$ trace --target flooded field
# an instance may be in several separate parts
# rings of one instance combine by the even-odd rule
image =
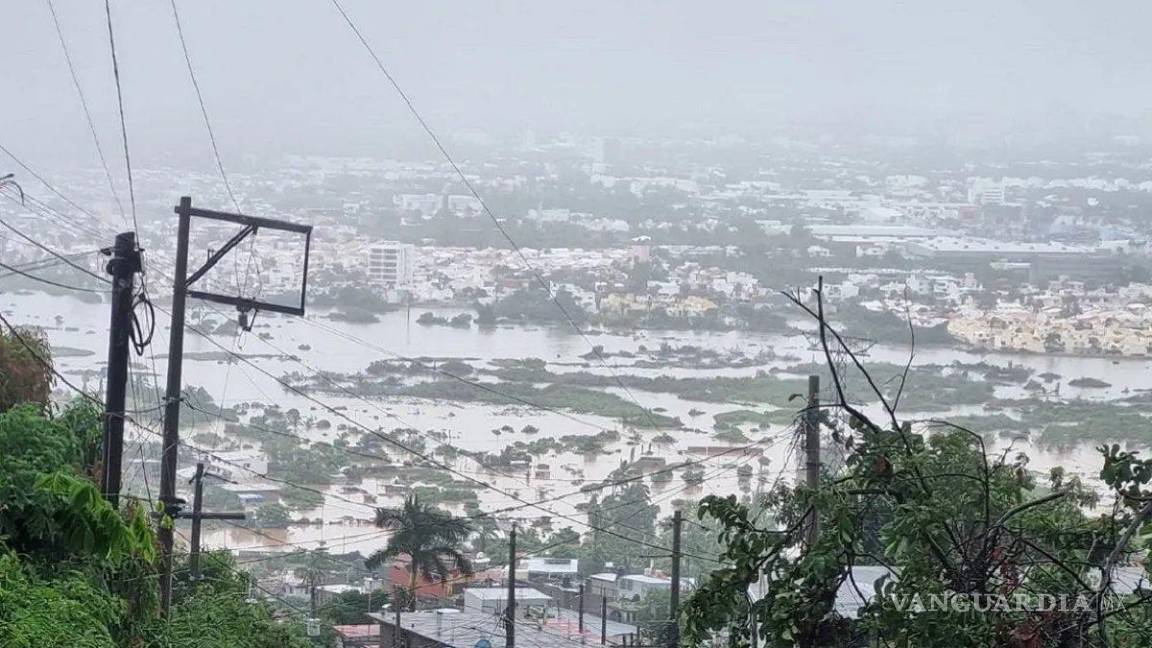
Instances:
[[[714,416],[741,408],[731,403],[691,401],[671,393],[609,387],[601,390],[683,422],[682,429],[632,429],[611,417],[529,406],[403,397],[365,397],[334,393],[299,395],[278,382],[286,374],[358,373],[374,361],[413,358],[457,359],[477,368],[495,368],[494,361],[539,358],[551,372],[684,378],[745,377],[823,359],[805,337],[738,332],[652,331],[587,333],[606,360],[589,359],[589,342],[568,327],[500,326],[488,329],[420,325],[406,311],[383,314],[377,323],[361,325],[330,321],[322,311],[302,319],[261,314],[252,333],[185,337],[184,385],[203,387],[218,407],[274,403],[309,420],[330,419],[331,427],[301,426],[299,436],[330,443],[371,430],[411,429],[432,448],[445,443],[467,453],[497,453],[514,442],[614,431],[620,436],[594,455],[554,450],[515,470],[493,469],[463,454],[441,459],[457,472],[456,479],[471,478],[492,486],[475,491],[481,511],[516,507],[524,518],[550,517],[555,528],[581,525],[589,495],[579,489],[605,479],[624,462],[648,456],[667,465],[689,462],[704,475],[686,483],[682,470],[667,471],[667,480],[648,478],[654,503],[668,513],[674,501],[710,493],[749,492],[794,479],[797,451],[790,426],[778,423],[742,427],[750,441],[724,441],[712,438]],[[367,474],[357,485],[331,484],[321,506],[294,514],[313,523],[258,531],[226,527],[209,530],[204,539],[211,546],[234,548],[271,548],[282,542],[365,550],[381,546],[386,538],[370,526],[374,508],[401,500],[396,480]],[[0,293],[0,308],[17,324],[44,327],[57,354],[56,366],[78,384],[97,388],[106,350],[107,306],[63,297]],[[1066,378],[1089,377],[1108,381],[1110,387],[1087,389],[1064,386],[1058,399],[1114,400],[1152,387],[1152,363],[1147,360],[975,353],[957,348],[917,348],[913,364],[985,363],[1001,367],[1020,366]],[[997,451],[1029,454],[1031,469],[1041,472],[1059,464],[1092,480],[1098,461],[1091,443],[1056,449],[1001,435],[992,440]],[[663,345],[685,346],[766,358],[763,362],[725,367],[662,366],[636,362],[635,353]],[[134,358],[134,374],[164,377],[168,332],[165,312],[159,309],[154,357]],[[129,431],[131,442],[144,444],[126,468],[126,483],[139,490],[139,463],[151,434],[138,428]],[[189,323],[206,329],[222,322],[229,313],[192,306]],[[867,356],[870,362],[904,363],[908,349],[876,345]],[[184,428],[184,439],[206,432],[224,435],[224,421]],[[981,414],[979,405],[963,405],[930,414],[932,418]],[[1023,398],[1028,395],[1018,386],[996,385],[997,398]],[[159,430],[154,411],[136,418]],[[244,356],[252,364],[231,361],[221,347]],[[417,458],[387,449],[394,460],[414,462]],[[466,515],[463,502],[447,506]],[[491,382],[491,377],[477,374],[470,379]]]

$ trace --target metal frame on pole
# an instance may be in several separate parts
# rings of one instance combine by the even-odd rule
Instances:
[[[303,316],[306,296],[308,264],[312,226],[281,221],[195,208],[190,197],[184,195],[174,210],[179,219],[178,223],[167,377],[164,407],[160,500],[164,507],[157,534],[161,549],[160,579],[161,610],[165,615],[170,608],[172,586],[173,522],[179,515],[184,502],[176,497],[175,489],[179,435],[186,300],[190,297],[234,306],[244,314],[251,310],[262,310]],[[236,296],[222,295],[189,288],[230,252],[240,242],[260,229],[269,229],[294,232],[305,236],[302,287],[299,306],[287,306]],[[243,229],[209,257],[205,264],[189,275],[188,263],[190,224],[193,217],[227,222],[242,225]]]

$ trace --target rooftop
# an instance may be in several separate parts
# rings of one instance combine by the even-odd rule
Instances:
[[[400,613],[400,626],[403,630],[453,648],[472,648],[482,639],[487,639],[492,648],[505,648],[505,633],[494,615],[450,609]],[[585,615],[584,641],[582,642],[577,623],[567,613],[576,614],[575,610],[562,611],[562,617],[558,619],[517,621],[517,639],[535,648],[579,648],[599,641],[600,618],[589,614]],[[608,635],[617,637],[636,632],[636,626],[608,621],[607,626]],[[386,634],[395,625],[395,617],[392,612],[368,613],[369,617],[383,624]]]
[[[470,594],[484,600],[505,600],[508,596],[508,590],[503,587],[489,587],[485,588],[468,588],[463,591],[466,595]],[[542,592],[533,588],[516,587],[515,590],[515,595],[517,599],[549,599],[550,597]]]
[[[578,560],[574,558],[565,558],[535,557],[521,560],[520,562],[521,568],[530,572],[560,574],[568,574],[575,575],[578,571]]]

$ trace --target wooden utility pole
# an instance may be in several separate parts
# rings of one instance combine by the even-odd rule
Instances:
[[[102,452],[102,492],[113,508],[117,508],[121,488],[124,423],[134,292],[134,275],[141,270],[140,254],[137,248],[134,231],[117,234],[113,247],[102,252],[112,256],[107,265],[107,271],[112,277],[111,313],[110,320]]]
[[[508,600],[505,609],[505,622],[506,648],[515,648],[516,592],[516,528],[514,523],[509,534],[509,561],[507,583]]]
[[[243,512],[232,512],[206,513],[202,511],[203,479],[205,477],[204,464],[200,461],[196,467],[196,472],[193,478],[194,486],[193,509],[191,514],[181,513],[180,518],[192,519],[191,536],[191,545],[189,557],[190,574],[193,581],[200,579],[201,521],[207,519],[230,520],[244,520],[246,516]]]
[[[159,584],[162,614],[166,615],[171,605],[173,555],[173,530],[171,521],[179,517],[183,502],[176,497],[175,484],[178,457],[180,408],[182,403],[182,368],[186,306],[188,297],[234,306],[239,310],[242,321],[250,311],[262,310],[303,316],[306,293],[308,265],[312,227],[275,220],[194,208],[190,197],[184,196],[174,210],[178,217],[177,242],[173,288],[167,379],[164,406],[161,478],[159,498],[164,507],[157,534],[161,549]],[[303,277],[299,306],[289,306],[234,296],[196,290],[191,287],[244,239],[255,234],[260,228],[292,232],[305,236],[303,255]],[[192,274],[188,274],[189,236],[192,217],[243,225],[243,229],[210,254],[204,264]]]
[[[672,560],[671,567],[670,610],[670,624],[667,639],[669,648],[676,648],[679,644],[679,608],[681,585],[681,547],[682,525],[682,514],[680,510],[676,510],[673,514]]]
[[[810,375],[808,379],[808,390],[807,407],[804,418],[804,422],[806,461],[806,487],[814,491],[819,487],[821,467],[821,456],[819,384],[820,380],[818,375]],[[815,545],[819,532],[819,514],[814,508],[811,513],[806,536],[807,544],[809,548]]]

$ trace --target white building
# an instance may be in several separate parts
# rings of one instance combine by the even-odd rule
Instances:
[[[442,207],[445,201],[444,196],[437,194],[430,193],[428,194],[401,194],[394,196],[393,201],[396,206],[405,211],[410,211],[419,212],[422,217],[426,219],[430,218],[436,214]]]
[[[579,569],[578,559],[572,558],[538,557],[533,557],[520,560],[519,569],[526,571],[528,579],[560,580],[566,578],[577,578]]]
[[[465,611],[494,615],[500,615],[504,613],[508,596],[507,588],[501,587],[466,588],[463,593]],[[541,609],[551,605],[552,598],[536,589],[530,588],[517,587],[515,591],[516,603],[516,617],[526,617],[531,609]]]
[[[218,451],[207,453],[197,459],[206,463],[206,472],[235,481],[248,481],[257,476],[267,475],[268,469],[268,458],[262,453],[253,449]],[[188,469],[189,474],[193,474],[195,469]]]
[[[972,183],[968,191],[968,198],[969,202],[980,205],[1001,205],[1005,204],[1005,191],[1003,182],[996,182],[986,179],[978,179]]]
[[[368,252],[368,276],[377,285],[385,289],[405,288],[411,285],[413,278],[413,249],[411,245],[392,241],[388,241],[370,246]]]
[[[661,578],[639,574],[621,575],[616,581],[617,596],[619,600],[642,600],[649,592],[658,591],[667,591],[671,589],[671,579]],[[685,579],[682,583],[682,590],[690,583]]]

